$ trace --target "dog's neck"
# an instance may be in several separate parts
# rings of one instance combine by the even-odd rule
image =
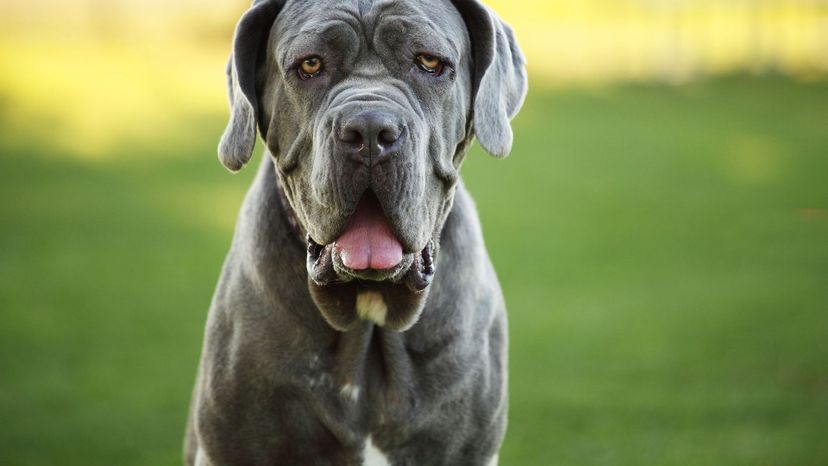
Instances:
[[[431,413],[440,391],[463,382],[465,375],[455,367],[469,367],[472,359],[479,356],[468,343],[483,334],[492,318],[483,316],[495,308],[479,308],[455,304],[476,302],[486,295],[494,302],[502,301],[497,288],[480,287],[481,276],[491,278],[478,224],[470,199],[460,184],[453,213],[446,222],[442,238],[440,274],[429,293],[430,310],[426,310],[414,326],[404,332],[395,331],[369,320],[359,319],[351,331],[338,331],[324,321],[322,311],[310,296],[314,286],[308,280],[303,236],[300,224],[291,222],[291,210],[278,183],[278,175],[269,156],[263,162],[243,208],[229,267],[241,267],[226,280],[238,279],[256,291],[256,301],[260,303],[282,303],[289,296],[288,306],[277,305],[269,315],[258,323],[268,336],[289,327],[294,335],[303,335],[307,353],[318,355],[320,368],[327,368],[334,386],[339,387],[335,394],[336,400],[345,400],[354,413],[364,413],[364,399],[383,405],[375,411],[397,419],[417,419],[420,413]],[[443,385],[435,386],[422,379],[423,374],[432,370],[442,374]],[[452,347],[453,358],[442,358],[447,340],[460,342]],[[240,306],[231,310],[242,320],[249,318],[246,307]],[[292,344],[295,339],[287,338],[278,344]],[[248,312],[257,313],[257,305]],[[388,320],[394,318],[389,308]]]

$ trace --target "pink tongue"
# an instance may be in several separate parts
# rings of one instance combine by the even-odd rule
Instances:
[[[398,265],[402,260],[402,246],[393,233],[378,201],[375,196],[370,194],[363,197],[345,230],[335,243],[343,263],[347,267],[353,270],[373,269],[378,270],[390,269]]]

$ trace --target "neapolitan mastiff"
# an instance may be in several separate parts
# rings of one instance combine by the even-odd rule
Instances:
[[[185,443],[185,462],[197,465],[495,465],[506,424],[506,318],[502,292],[484,246],[476,210],[457,173],[473,137],[493,156],[506,157],[513,145],[510,121],[522,104],[526,89],[525,63],[510,29],[477,0],[384,1],[380,0],[307,1],[259,0],[244,14],[237,26],[228,73],[231,119],[218,147],[221,162],[235,172],[250,160],[258,132],[266,146],[266,157],[245,200],[210,310]]]

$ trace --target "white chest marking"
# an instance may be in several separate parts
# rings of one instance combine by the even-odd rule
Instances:
[[[207,462],[204,451],[201,447],[198,447],[195,457],[194,461],[194,465],[197,466],[206,466]]]
[[[340,391],[340,395],[344,398],[348,399],[353,402],[358,401],[360,391],[360,387],[354,385],[350,383],[347,383],[341,387]]]
[[[363,466],[391,466],[391,464],[383,453],[374,445],[370,436],[366,440],[363,455]]]
[[[387,306],[381,294],[375,291],[364,291],[357,294],[356,303],[356,309],[358,314],[362,319],[372,321],[381,326],[385,325],[387,310]]]
[[[499,459],[499,455],[497,454],[495,454],[490,460],[487,464],[487,466],[498,466]]]

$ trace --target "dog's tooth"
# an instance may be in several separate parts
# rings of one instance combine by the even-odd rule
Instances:
[[[433,258],[431,255],[431,254],[424,253],[422,257],[423,259],[423,263],[425,266],[429,266],[433,264]]]

